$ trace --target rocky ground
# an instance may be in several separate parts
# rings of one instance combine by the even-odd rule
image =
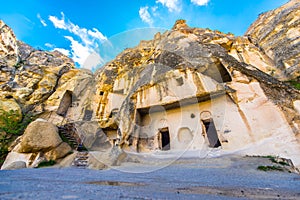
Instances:
[[[144,164],[131,162],[125,163],[120,166],[113,169],[97,171],[74,168],[60,169],[54,168],[32,169],[26,169],[14,171],[0,171],[0,199],[300,199],[300,177],[298,174],[278,171],[271,171],[267,172],[257,170],[257,166],[262,165],[275,165],[268,158],[254,157],[248,157],[226,156],[227,157],[209,158],[183,158],[168,164],[170,159],[165,162],[157,162],[161,164]]]

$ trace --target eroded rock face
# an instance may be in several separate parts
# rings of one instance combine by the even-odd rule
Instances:
[[[291,0],[286,4],[274,10],[261,14],[257,20],[250,26],[246,33],[248,35],[252,38],[253,42],[262,48],[265,53],[272,59],[273,59],[277,68],[283,72],[283,78],[294,79],[300,76],[300,37],[299,39],[300,31],[300,2],[297,0]]]
[[[282,72],[276,68],[274,61],[247,37],[236,37],[207,29],[189,28],[182,20],[174,26],[173,30],[161,34],[157,34],[153,40],[141,42],[139,46],[126,50],[96,73],[96,88],[94,105],[96,109],[96,115],[104,132],[107,132],[110,138],[123,148],[129,151],[145,152],[161,150],[171,150],[204,149],[208,147],[221,147],[225,150],[232,151],[246,148],[245,154],[249,153],[261,155],[276,154],[292,158],[298,167],[300,162],[298,155],[300,148],[297,138],[299,134],[299,114],[294,107],[294,101],[300,98],[300,92],[274,78],[282,76]],[[287,151],[286,143],[290,144]],[[260,71],[265,70],[269,75]]]
[[[13,32],[10,27],[8,27],[1,19],[0,21],[0,65],[3,66],[7,66],[7,68],[10,68],[17,64],[18,60],[18,50],[17,41]]]
[[[5,54],[11,60],[1,66],[0,88],[0,98],[14,100],[24,113],[29,112],[47,121],[36,121],[29,125],[24,135],[16,141],[11,153],[7,157],[5,167],[17,160],[25,162],[27,166],[35,166],[42,160],[60,159],[64,157],[70,149],[67,144],[62,142],[57,133],[57,127],[70,126],[77,139],[94,155],[89,161],[92,168],[100,169],[120,163],[126,155],[123,150],[139,152],[200,150],[207,153],[214,147],[223,152],[237,152],[248,155],[275,155],[292,159],[296,166],[300,167],[300,119],[299,110],[300,92],[279,80],[298,76],[296,70],[288,71],[297,67],[298,55],[293,47],[298,45],[294,35],[297,30],[298,15],[291,20],[291,13],[298,13],[298,1],[292,1],[286,5],[276,10],[260,16],[259,20],[250,27],[246,36],[237,37],[208,29],[191,28],[182,20],[177,21],[171,31],[156,34],[153,40],[143,41],[136,47],[125,50],[95,73],[82,69],[74,69],[72,61],[58,52],[48,52],[36,50],[20,41],[7,43],[4,45],[17,49]],[[14,35],[7,29],[3,34],[15,41]],[[66,166],[73,159],[74,155],[64,161]],[[281,26],[288,19],[293,21]],[[288,55],[279,53],[287,50]],[[16,60],[10,55],[17,55]],[[282,33],[277,26],[282,28]]]
[[[75,66],[71,59],[56,51],[52,52],[49,52],[37,50],[22,42],[16,40],[15,36],[12,31],[4,22],[0,21],[1,33],[0,31],[1,44],[0,49],[1,53],[0,58],[1,71],[0,78],[0,98],[13,98],[21,104],[22,109],[26,112],[30,110],[35,106],[45,101],[56,89],[59,80],[62,75]]]

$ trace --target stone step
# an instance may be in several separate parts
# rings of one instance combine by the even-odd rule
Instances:
[[[78,158],[75,158],[75,161],[83,161],[88,159],[88,157],[82,157]]]
[[[78,152],[76,156],[73,161],[72,166],[75,167],[80,168],[84,168],[88,167],[88,164],[89,152],[85,151],[83,152]]]

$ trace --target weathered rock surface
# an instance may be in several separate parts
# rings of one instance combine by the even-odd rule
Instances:
[[[45,152],[46,152],[51,149],[56,148],[62,141],[58,133],[57,127],[52,124],[52,123],[42,120],[39,119],[29,124],[25,131],[24,135],[22,137],[17,151],[20,153],[35,153],[40,151]]]
[[[8,68],[9,69],[13,67],[17,64],[18,60],[18,51],[17,42],[15,38],[15,34],[13,32],[10,27],[7,26],[4,22],[0,20],[0,65],[3,66],[7,66]],[[2,75],[0,78],[2,79]],[[1,79],[0,81],[1,83]]]
[[[120,148],[116,146],[105,152],[103,151],[96,151],[90,152],[89,163],[89,168],[92,169],[103,169],[108,168],[114,166],[118,166],[124,161],[127,156],[127,154]]]
[[[19,169],[26,168],[26,163],[23,161],[18,161],[11,163],[11,164],[4,168],[1,169],[3,170],[14,170]]]
[[[70,152],[72,151],[72,148],[66,143],[64,142],[62,143],[55,148],[45,153],[45,158],[48,160],[57,160],[64,157]]]
[[[291,0],[286,4],[274,10],[261,14],[257,20],[250,26],[246,33],[257,46],[261,47],[264,52],[273,60],[274,60],[276,68],[277,68],[283,72],[283,78],[291,79],[295,79],[300,76],[300,2],[297,0]]]
[[[2,21],[0,21],[1,32],[0,33],[1,38],[0,41],[1,46],[0,51],[0,66],[1,70],[0,79],[0,98],[13,98],[19,102],[24,111],[32,110],[32,106],[40,104],[48,98],[56,89],[59,78],[66,72],[75,66],[74,65],[73,61],[69,58],[57,51],[52,52],[48,52],[37,50],[22,42],[18,41],[10,28]]]
[[[290,159],[300,168],[300,92],[280,80],[293,79],[298,77],[299,40],[299,4],[296,0],[289,3],[273,11],[261,15],[257,21],[250,27],[245,36],[236,37],[232,35],[206,29],[188,27],[184,20],[178,20],[172,30],[156,34],[153,40],[143,41],[136,47],[125,50],[95,73],[82,69],[74,69],[73,61],[58,52],[48,52],[37,50],[17,40],[10,29],[2,23],[0,61],[1,66],[0,85],[0,98],[15,103],[16,110],[32,114],[47,121],[36,121],[29,125],[24,134],[16,143],[3,166],[7,166],[18,159],[25,162],[27,167],[38,165],[39,161],[63,158],[71,149],[59,137],[57,127],[70,126],[70,132],[76,135],[74,141],[90,150],[89,167],[100,169],[120,163],[126,155],[125,151],[142,152],[200,150],[208,152],[213,148],[226,153],[233,152],[245,155],[274,155]],[[65,166],[71,163],[73,155],[63,161]]]

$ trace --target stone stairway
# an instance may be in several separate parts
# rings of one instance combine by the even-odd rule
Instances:
[[[75,132],[75,127],[69,124],[66,124],[66,125],[58,127],[59,133],[62,138],[64,141],[67,140],[67,143],[73,148],[71,149],[77,150],[80,145],[80,138],[74,134]]]
[[[60,136],[61,136],[64,141],[68,141],[67,142],[72,148],[72,149],[77,151],[77,154],[72,163],[73,168],[74,167],[83,168],[87,168],[88,166],[88,162],[89,154],[88,150],[84,147],[75,127],[74,124],[66,124],[63,126],[58,127]]]
[[[88,163],[89,153],[88,151],[81,151],[83,152],[78,152],[74,160],[73,161],[72,165],[73,167],[82,168],[86,168],[88,167]]]

